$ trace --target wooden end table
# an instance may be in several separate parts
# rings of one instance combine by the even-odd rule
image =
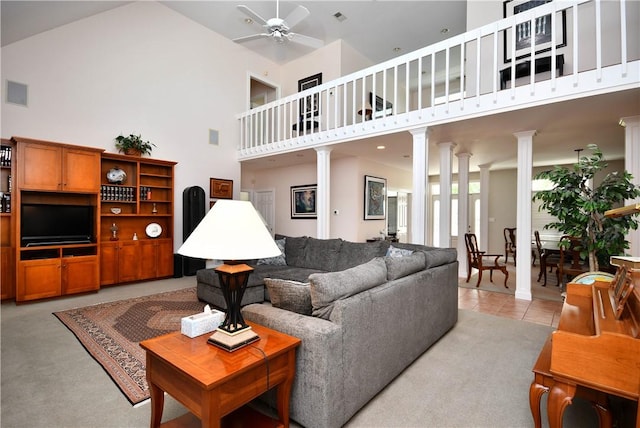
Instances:
[[[164,392],[170,394],[200,420],[202,427],[219,427],[225,418],[242,418],[244,413],[252,413],[243,406],[273,387],[277,387],[277,407],[279,422],[284,427],[289,427],[289,398],[295,371],[295,349],[302,342],[298,339],[256,324],[249,323],[261,339],[231,353],[206,343],[210,333],[192,339],[177,332],[144,341],[139,344],[146,352],[146,373],[151,395],[151,428],[160,427],[164,404]],[[177,419],[196,420],[191,416]],[[248,416],[253,422],[255,413]]]

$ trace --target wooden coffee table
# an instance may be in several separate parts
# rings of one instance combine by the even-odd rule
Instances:
[[[202,427],[218,427],[225,424],[226,419],[250,418],[252,427],[266,417],[249,410],[244,405],[273,387],[277,387],[277,408],[280,425],[289,427],[289,398],[295,371],[295,349],[302,342],[298,339],[256,324],[249,323],[261,339],[231,353],[206,343],[210,333],[192,339],[177,332],[144,341],[139,344],[146,350],[146,371],[151,397],[151,427],[160,427],[164,404],[164,391],[188,408],[192,414],[178,419],[187,422],[199,419]],[[273,420],[267,419],[273,427]],[[177,424],[169,422],[170,427]]]

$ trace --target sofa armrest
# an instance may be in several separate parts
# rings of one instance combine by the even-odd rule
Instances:
[[[251,304],[241,308],[244,319],[301,339],[301,346],[297,349],[296,362],[296,371],[291,394],[291,418],[304,426],[313,427],[333,427],[341,425],[344,398],[343,396],[342,331],[341,327],[327,320],[299,314],[266,304]],[[311,407],[308,403],[315,403]]]

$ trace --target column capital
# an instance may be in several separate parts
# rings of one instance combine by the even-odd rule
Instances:
[[[449,147],[448,148],[452,149],[456,147],[456,143],[452,142],[439,142],[441,143],[436,143],[438,147],[439,147],[442,149]]]
[[[481,170],[485,170],[489,169],[492,165],[492,163],[487,163],[479,165],[478,164],[478,168]]]
[[[314,147],[314,150],[316,150],[316,152],[324,153],[328,153],[332,151],[332,147],[328,146],[322,146],[318,147]]]
[[[627,116],[629,117],[624,117],[620,118],[619,123],[622,127],[633,126],[639,126],[640,124],[640,116]]]
[[[525,138],[527,137],[532,138],[537,132],[537,130],[529,130],[527,131],[517,132],[513,134],[516,138],[520,139],[521,138]]]
[[[455,154],[456,157],[460,158],[467,157],[465,158],[470,158],[472,155],[472,153],[467,151],[462,151],[464,152],[459,152]]]
[[[428,131],[429,128],[425,126],[426,127],[420,127],[412,129],[409,130],[410,133],[415,136],[418,135],[426,135]]]

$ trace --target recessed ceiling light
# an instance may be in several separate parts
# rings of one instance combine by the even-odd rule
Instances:
[[[250,18],[245,18],[244,21],[246,24],[252,24],[253,22],[254,21]]]
[[[393,50],[394,52],[398,52],[402,50],[402,48],[398,47],[394,47]]]
[[[441,34],[445,34],[449,32],[449,29],[448,28],[444,28],[440,30]]]
[[[377,146],[378,151],[379,150],[382,150],[386,148],[386,146],[382,145],[381,145]]]

